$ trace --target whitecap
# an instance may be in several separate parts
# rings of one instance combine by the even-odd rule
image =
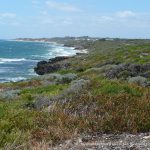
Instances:
[[[6,63],[9,62],[13,62],[26,61],[26,59],[24,58],[17,59],[17,58],[10,59],[8,58],[0,58],[0,64]]]

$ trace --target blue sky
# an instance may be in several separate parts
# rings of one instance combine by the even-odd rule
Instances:
[[[36,37],[34,38],[43,37],[68,36],[80,36],[87,35],[97,37],[109,37],[132,38],[150,38],[150,0],[0,0],[0,39],[8,38],[8,39],[20,37]]]

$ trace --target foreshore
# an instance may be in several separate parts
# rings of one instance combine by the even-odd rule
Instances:
[[[64,67],[62,61],[73,57],[74,56],[57,56],[57,57],[50,59],[46,62],[47,61],[40,61],[38,62],[36,67],[34,68],[35,72],[39,75],[47,74],[48,73],[52,73],[61,69],[62,68],[66,69],[65,68],[65,65]],[[81,45],[65,44],[59,43],[61,42],[56,42],[52,41],[49,39],[32,39],[29,38],[25,39],[17,39],[14,41],[23,42],[38,42],[54,44],[58,44],[64,46],[62,47],[67,47],[72,49],[75,50],[76,54],[76,55],[80,56],[78,55],[83,55],[88,53],[88,50],[86,49]],[[54,63],[55,61],[55,65]]]
[[[77,50],[77,54],[87,54],[88,53],[88,49],[84,48],[83,46],[79,45],[67,44],[69,45],[65,44],[61,43],[62,42],[55,41],[51,41],[51,39],[38,39],[26,38],[28,39],[24,38],[18,38],[20,39],[15,39],[11,41],[25,42],[38,42],[43,43],[56,44],[61,45],[61,46],[70,48],[75,50],[76,52]]]

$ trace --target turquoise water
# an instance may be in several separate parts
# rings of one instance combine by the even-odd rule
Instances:
[[[38,61],[45,60],[49,60],[47,59],[53,58],[57,56],[71,56],[76,54],[76,51],[72,48],[63,47],[62,45],[52,43],[36,42],[28,42],[12,41],[0,40],[0,82],[11,82],[9,81],[15,82],[21,80],[32,78],[32,77],[37,76],[33,69],[36,65]]]

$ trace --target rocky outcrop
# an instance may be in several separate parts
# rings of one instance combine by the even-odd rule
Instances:
[[[69,67],[70,65],[71,64],[67,61],[65,61],[71,57],[55,57],[57,58],[53,58],[48,61],[42,61],[38,62],[36,68],[35,66],[34,70],[38,75],[42,75],[55,72],[61,69],[65,69]]]

